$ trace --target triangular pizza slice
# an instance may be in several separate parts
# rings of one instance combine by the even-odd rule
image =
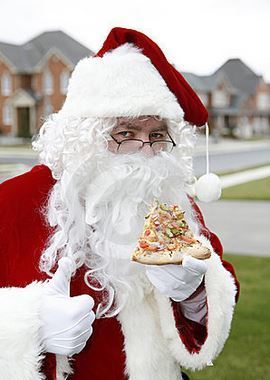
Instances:
[[[211,253],[209,249],[196,240],[185,219],[184,211],[176,204],[168,205],[165,203],[160,203],[156,200],[155,200],[150,210],[149,214],[145,216],[145,221],[143,231],[138,241],[136,248],[133,253],[132,260],[143,264],[157,265],[174,264],[181,264],[185,254],[200,259],[206,259],[210,257]]]

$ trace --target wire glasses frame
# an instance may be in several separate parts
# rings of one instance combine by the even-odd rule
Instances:
[[[150,144],[150,145],[156,153],[162,150],[165,150],[170,153],[176,145],[176,144],[168,132],[167,133],[168,135],[171,140],[164,140],[148,141],[144,141],[140,139],[126,139],[121,141],[117,141],[111,134],[112,139],[118,144],[117,152],[122,151],[123,153],[127,153],[131,151],[129,150],[132,149],[132,142],[134,142],[133,148],[134,148],[133,152],[139,151],[143,148],[144,144]],[[127,142],[129,145],[129,149],[127,149],[127,152],[125,152],[124,145],[128,146],[127,145]],[[135,142],[140,142],[141,144],[139,145]],[[164,147],[166,148],[167,146],[167,149],[163,149]]]

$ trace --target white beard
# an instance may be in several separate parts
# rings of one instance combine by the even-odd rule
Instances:
[[[144,219],[154,199],[171,204],[175,203],[180,205],[183,209],[190,228],[196,233],[197,229],[190,202],[185,192],[185,183],[191,175],[184,158],[176,158],[171,154],[163,152],[150,158],[140,153],[125,155],[102,151],[90,157],[83,157],[75,166],[75,161],[64,170],[60,179],[55,185],[49,201],[47,218],[51,226],[58,226],[41,258],[41,268],[48,273],[59,256],[68,256],[72,258],[77,268],[84,264],[88,269],[85,275],[85,282],[93,291],[106,290],[102,294],[103,299],[100,315],[115,316],[131,296],[132,292],[136,291],[142,295],[146,291],[145,278],[145,266],[131,261],[131,256],[143,227]],[[119,294],[121,299],[111,312],[111,308],[115,300],[119,298]]]
[[[192,229],[196,229],[189,200],[184,190],[185,178],[185,165],[174,158],[171,154],[163,153],[150,158],[140,153],[119,155],[108,152],[98,162],[96,168],[91,167],[91,182],[88,186],[85,193],[86,223],[94,229],[90,239],[91,251],[106,262],[105,270],[110,279],[110,284],[117,290],[116,283],[123,282],[131,288],[138,285],[138,280],[143,283],[144,266],[131,261],[131,256],[143,227],[145,215],[149,212],[149,207],[155,198],[162,202],[179,204],[185,210],[189,225]],[[90,259],[88,266],[92,264]]]

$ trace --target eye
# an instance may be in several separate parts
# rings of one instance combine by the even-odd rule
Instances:
[[[155,139],[165,139],[166,136],[164,134],[158,133],[151,133],[150,136],[151,137]]]
[[[133,132],[127,131],[122,131],[118,133],[117,134],[117,135],[122,137],[127,138],[132,137],[132,133]],[[127,134],[131,134],[131,135],[127,135]]]

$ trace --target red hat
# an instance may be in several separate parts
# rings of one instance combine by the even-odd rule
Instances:
[[[102,57],[105,53],[122,45],[128,42],[133,44],[142,49],[143,54],[148,57],[165,81],[169,89],[176,97],[180,105],[184,112],[184,119],[188,122],[197,126],[203,126],[207,122],[208,116],[208,112],[195,92],[184,78],[167,60],[164,54],[157,44],[144,34],[135,30],[118,27],[114,27],[107,37],[102,47],[95,56]]]
[[[206,123],[208,115],[206,110],[199,98],[182,76],[167,60],[160,48],[147,36],[135,30],[116,27],[111,30],[101,49],[95,56],[82,59],[75,68],[70,79],[66,100],[60,112],[66,116],[99,117],[124,116],[158,115],[164,118],[171,118],[177,120],[184,120],[199,127]]]

